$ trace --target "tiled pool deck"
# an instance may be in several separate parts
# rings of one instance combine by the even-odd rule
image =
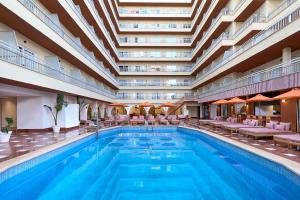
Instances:
[[[82,129],[74,130],[66,133],[56,134],[51,133],[53,132],[41,133],[37,132],[29,133],[20,133],[12,135],[9,143],[0,143],[0,162],[31,152],[61,141],[65,141],[81,134],[87,133],[87,130],[84,128],[80,128]],[[275,146],[272,140],[268,139],[260,140],[256,140],[239,135],[235,135],[231,136],[229,132],[223,131],[217,131],[207,126],[201,126],[196,122],[199,120],[190,120],[190,123],[184,126],[195,128],[196,127],[205,130],[223,137],[229,138],[250,146],[266,151],[271,153],[300,163],[300,150],[292,149],[289,150],[286,146]]]

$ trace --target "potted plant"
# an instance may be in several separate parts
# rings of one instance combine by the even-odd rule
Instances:
[[[53,109],[52,107],[48,105],[44,105],[44,107],[48,109],[52,115],[53,117],[54,122],[53,131],[55,133],[59,133],[60,131],[60,126],[58,124],[58,114],[63,108],[63,106],[67,106],[67,104],[64,100],[64,94],[62,93],[58,93],[57,96],[56,100],[56,104]]]
[[[5,118],[7,125],[5,128],[4,127],[0,133],[0,142],[8,142],[12,133],[13,118],[9,117],[7,117]]]

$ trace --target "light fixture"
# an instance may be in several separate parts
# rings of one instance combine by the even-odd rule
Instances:
[[[285,103],[287,101],[284,99],[282,99],[282,102]]]

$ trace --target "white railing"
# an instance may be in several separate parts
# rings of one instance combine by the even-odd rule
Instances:
[[[80,78],[72,76],[63,71],[54,68],[48,65],[34,57],[28,54],[21,53],[18,49],[12,47],[0,41],[0,60],[13,64],[18,66],[38,73],[59,80],[75,85],[80,87],[100,94],[106,96],[110,98],[115,98],[115,93],[109,90],[105,90],[105,87],[101,88],[101,84],[94,82],[90,81],[90,82]]]
[[[121,67],[120,65],[120,71],[123,72],[190,72],[191,70],[191,66],[178,66],[174,67],[160,66],[123,66]]]
[[[100,40],[95,31],[93,27],[87,22],[85,18],[82,14],[79,6],[76,6],[72,0],[67,0],[66,2],[77,16],[81,21],[84,26],[89,32],[93,38],[105,53],[104,56],[106,53],[107,58],[112,64],[112,66],[116,69],[117,69],[117,65],[115,61],[112,57],[110,53],[106,48],[104,45],[102,40]]]
[[[119,82],[120,87],[121,86],[136,87],[148,86],[151,87],[170,87],[187,86],[191,86],[191,82],[179,82],[173,83],[165,82],[161,81],[161,82],[143,81],[145,82]]]
[[[300,73],[300,58],[296,58],[288,62],[282,63],[272,67],[257,71],[248,75],[241,77],[237,79],[234,79],[230,81],[210,88],[199,92],[199,98],[201,98],[215,94],[216,94],[230,90],[235,89],[249,85],[265,81],[280,77],[286,76],[290,74],[299,73]]]
[[[249,27],[253,24],[256,23],[261,23],[266,22],[266,17],[262,16],[261,15],[260,11],[256,12],[258,13],[255,13],[247,19],[239,29],[240,30],[238,30],[230,37],[235,38],[237,37]]]
[[[190,58],[191,56],[191,52],[119,52],[119,57],[122,58]]]
[[[115,43],[112,39],[104,23],[102,18],[100,17],[98,12],[93,1],[94,0],[88,0],[88,2],[92,10],[92,11],[96,17],[96,19],[100,25],[101,26],[101,30],[105,30],[104,31],[106,38],[110,41],[111,45],[116,53],[117,55],[118,53],[118,51],[115,45]],[[116,38],[119,43],[119,37],[117,36]]]
[[[117,94],[116,98],[119,100],[178,100],[184,98],[190,98],[194,96],[194,94],[192,93],[176,93],[178,94],[158,93],[153,94],[145,93],[138,93],[140,94],[132,93],[124,93],[120,92],[122,93],[117,93]]]
[[[153,9],[146,9],[142,8],[136,9],[128,9],[123,8],[119,9],[119,15],[125,14],[136,15],[153,14],[157,15],[156,14],[166,15],[171,14],[191,14],[191,10],[190,9],[182,10],[171,10]]]
[[[161,43],[170,44],[174,44],[178,43],[183,44],[190,44],[191,42],[191,38],[162,38],[158,37],[152,38],[146,38],[140,37],[136,38],[132,37],[123,37],[121,38],[120,39],[120,43],[129,44],[142,44],[146,43],[157,44],[163,44]]]
[[[207,41],[208,37],[207,36],[215,26],[221,17],[228,15],[230,12],[228,8],[223,8],[222,10],[217,17],[213,19],[210,26],[203,34],[203,36],[202,36],[200,41],[198,41],[196,46],[193,50],[192,52],[194,53],[196,51],[202,46],[205,41]],[[196,36],[193,36],[193,40],[194,40]]]
[[[218,45],[224,40],[230,39],[229,38],[229,33],[227,32],[223,32],[218,38],[213,40],[209,48],[203,51],[202,55],[200,56],[202,57],[198,57],[192,69],[192,70],[198,66],[200,62],[201,63],[206,57],[207,59],[207,55],[213,51],[216,47]]]
[[[59,24],[58,24],[52,19],[38,6],[31,0],[18,0],[24,7],[32,13],[50,28],[55,32],[71,46],[80,53],[88,60],[94,64],[98,69],[109,77],[111,82],[117,83],[116,77],[111,73],[110,73],[109,69],[105,68],[102,63],[97,60],[91,56],[91,52],[88,50],[82,45],[72,36],[68,34],[61,28]]]
[[[280,5],[267,16],[267,20],[269,21],[273,19],[273,18],[279,14],[284,10],[297,1],[298,0],[284,0]]]
[[[120,23],[119,26],[120,29],[189,29],[191,28],[191,24],[132,24]]]

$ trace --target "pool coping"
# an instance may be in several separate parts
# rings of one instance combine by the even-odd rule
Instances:
[[[281,165],[285,167],[299,176],[300,176],[300,163],[297,162],[272,153],[261,149],[256,148],[238,141],[228,138],[206,130],[183,126],[178,126],[178,127],[187,129],[194,130],[200,133],[200,132],[208,135],[219,140],[235,146],[242,149],[271,161]]]
[[[9,169],[15,166],[42,155],[60,148],[69,144],[71,144],[75,142],[90,136],[93,135],[97,134],[97,132],[92,132],[88,133],[84,133],[66,140],[60,141],[56,143],[43,147],[39,149],[10,159],[5,161],[1,162],[0,169],[0,173],[4,172]],[[111,127],[99,130],[99,135],[103,131],[119,128],[122,126],[114,126],[116,127]]]

